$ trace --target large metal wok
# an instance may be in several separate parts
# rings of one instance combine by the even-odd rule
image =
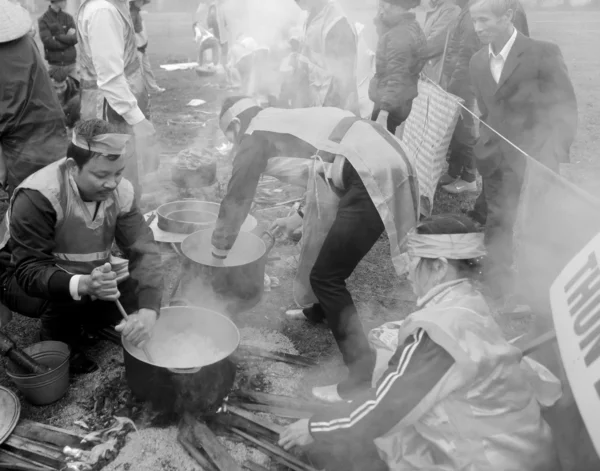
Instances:
[[[160,315],[154,327],[151,339],[146,343],[145,348],[150,354],[153,361],[149,361],[143,349],[139,349],[123,338],[126,379],[131,390],[139,398],[151,401],[155,407],[165,410],[191,410],[213,412],[218,408],[233,386],[235,378],[235,366],[228,358],[238,347],[240,339],[239,331],[233,322],[222,314],[204,308],[187,306],[161,308]]]
[[[196,200],[181,200],[163,204],[156,210],[158,227],[162,230],[171,233],[186,234],[190,234],[197,231],[212,228],[215,224],[219,215],[220,204],[211,202]],[[241,229],[242,231],[249,232],[253,231],[257,225],[256,219],[252,216],[248,215]]]

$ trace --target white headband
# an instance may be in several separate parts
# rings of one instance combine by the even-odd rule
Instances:
[[[131,138],[131,136],[127,134],[119,134],[113,133],[96,135],[91,139],[89,141],[78,135],[73,130],[72,143],[77,147],[94,152],[107,155],[121,155],[125,150],[127,144]]]
[[[220,119],[220,127],[224,134],[231,124],[240,114],[249,109],[255,107],[261,107],[254,99],[250,98],[242,98],[226,111]]]
[[[437,259],[443,257],[448,259],[463,260],[475,259],[486,255],[484,243],[484,234],[480,233],[452,234],[428,235],[430,234],[419,234],[413,231],[408,235],[407,244],[407,252],[410,256],[414,256]]]

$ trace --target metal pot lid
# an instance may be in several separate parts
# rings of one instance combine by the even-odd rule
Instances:
[[[261,258],[266,253],[266,246],[261,238],[251,233],[244,232],[240,232],[235,242],[226,259],[223,260],[215,258],[212,254],[212,236],[213,230],[209,229],[196,232],[187,236],[181,246],[182,253],[189,259],[194,262],[205,266],[218,267],[236,267],[250,264]]]
[[[17,424],[20,416],[21,406],[17,396],[11,391],[1,386],[0,387],[0,445],[10,436]]]

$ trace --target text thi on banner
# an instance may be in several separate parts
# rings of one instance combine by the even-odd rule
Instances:
[[[600,421],[597,416],[600,409],[600,233],[588,245],[571,260],[554,282],[550,291],[551,306],[562,360],[579,409],[597,453],[600,454]]]

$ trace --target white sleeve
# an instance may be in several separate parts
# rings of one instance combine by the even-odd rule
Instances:
[[[79,295],[78,288],[80,279],[82,275],[73,275],[70,280],[69,285],[69,287],[70,293],[73,299],[77,301],[81,300],[81,296]]]
[[[137,103],[137,99],[131,91],[126,79],[124,69],[124,55],[125,45],[122,19],[119,12],[114,8],[102,8],[95,12],[90,20],[88,33],[90,50],[94,67],[97,75],[97,83],[111,107],[130,125],[134,125],[144,120],[145,118]]]

